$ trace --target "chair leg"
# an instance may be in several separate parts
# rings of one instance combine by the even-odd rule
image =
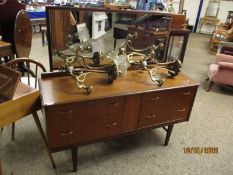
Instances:
[[[116,39],[114,39],[114,50],[116,47]]]
[[[39,118],[36,112],[33,112],[32,114],[37,127],[43,141],[45,145],[46,149],[48,155],[52,165],[55,170],[56,168],[52,155],[49,150],[48,147],[46,140],[45,135],[42,128]]]
[[[43,48],[44,46],[44,33],[45,32],[41,31],[42,43]]]
[[[11,140],[14,141],[15,129],[15,123],[16,122],[12,123],[12,136]]]
[[[207,81],[208,84],[206,89],[207,93],[211,88],[214,83],[215,82],[209,81],[209,79],[207,80],[208,82]]]

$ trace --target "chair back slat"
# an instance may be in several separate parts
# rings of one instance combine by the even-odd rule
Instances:
[[[21,82],[25,83],[34,88],[37,88],[37,81],[39,76],[42,72],[46,72],[46,70],[44,66],[42,64],[35,60],[27,58],[17,58],[19,59],[12,60],[7,63],[6,62],[6,66],[13,68],[11,69],[16,69],[18,71],[22,69],[19,67],[23,65],[26,70],[25,72],[21,74]]]
[[[36,65],[35,72],[35,78],[37,81],[38,78],[38,65]],[[35,88],[37,88],[37,82],[36,80],[35,83]]]

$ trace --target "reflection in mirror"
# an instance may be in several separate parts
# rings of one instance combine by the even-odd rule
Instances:
[[[172,60],[174,58],[179,58],[179,57],[181,53],[182,46],[184,41],[184,37],[182,36],[171,36],[170,39],[168,53],[168,60]]]
[[[121,11],[111,11],[107,10],[103,11],[92,11],[83,9],[73,8],[71,10],[67,8],[55,8],[49,7],[48,13],[49,19],[50,47],[50,56],[51,70],[58,69],[64,66],[64,61],[56,54],[59,49],[69,54],[74,54],[68,49],[71,45],[75,51],[79,47],[89,47],[93,50],[91,53],[83,53],[83,55],[88,55],[89,57],[93,57],[94,52],[101,51],[106,54],[107,54],[113,51],[118,52],[119,48],[125,40],[127,35],[137,33],[138,37],[133,39],[132,46],[137,49],[143,49],[153,45],[157,46],[162,43],[165,47],[156,52],[157,59],[161,62],[165,61],[166,52],[169,35],[169,29],[172,15],[164,13],[157,14],[155,13],[142,13],[130,12],[132,13]]]
[[[167,61],[168,61],[175,59],[179,59],[182,63],[183,61],[187,44],[188,40],[189,34],[190,31],[186,29],[180,30],[178,30],[172,29],[170,33],[168,49],[167,56]]]

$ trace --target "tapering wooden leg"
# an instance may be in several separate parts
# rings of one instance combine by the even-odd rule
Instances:
[[[45,145],[46,149],[48,155],[52,165],[55,170],[56,168],[52,155],[49,150],[48,147],[44,132],[43,131],[39,118],[36,112],[35,112],[32,114],[37,127],[43,141]]]
[[[14,141],[15,129],[15,123],[16,122],[12,123],[12,135],[11,140]]]
[[[41,32],[42,38],[42,45],[44,48],[44,31]]]
[[[3,130],[3,128],[1,128],[1,133]]]
[[[167,146],[172,132],[173,128],[174,125],[169,125],[167,131],[165,142],[164,146]]]
[[[114,39],[114,50],[116,47],[116,39]]]
[[[0,162],[0,175],[3,175],[2,167],[1,164],[1,160]]]
[[[72,156],[73,168],[74,172],[77,172],[77,158],[78,154],[77,156],[78,152],[78,148],[76,147],[77,148],[72,148],[71,150]]]
[[[214,83],[215,82],[209,81],[207,87],[206,91],[209,91]]]

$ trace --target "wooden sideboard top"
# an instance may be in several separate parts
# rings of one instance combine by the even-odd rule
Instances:
[[[179,88],[191,86],[198,86],[198,83],[181,73],[173,79],[166,78],[164,84],[160,87],[155,83],[152,82],[147,72],[145,71],[141,72],[137,71],[128,71],[126,75],[119,77],[111,84],[108,83],[106,78],[102,76],[93,74],[87,76],[87,81],[86,79],[85,84],[94,86],[93,87],[92,91],[89,95],[84,89],[79,89],[76,85],[76,81],[73,77],[69,76],[61,76],[45,78],[39,79],[39,84],[42,102],[42,106],[46,106],[64,104],[76,102],[86,101],[104,98],[114,97],[118,96],[136,94],[161,90]]]

